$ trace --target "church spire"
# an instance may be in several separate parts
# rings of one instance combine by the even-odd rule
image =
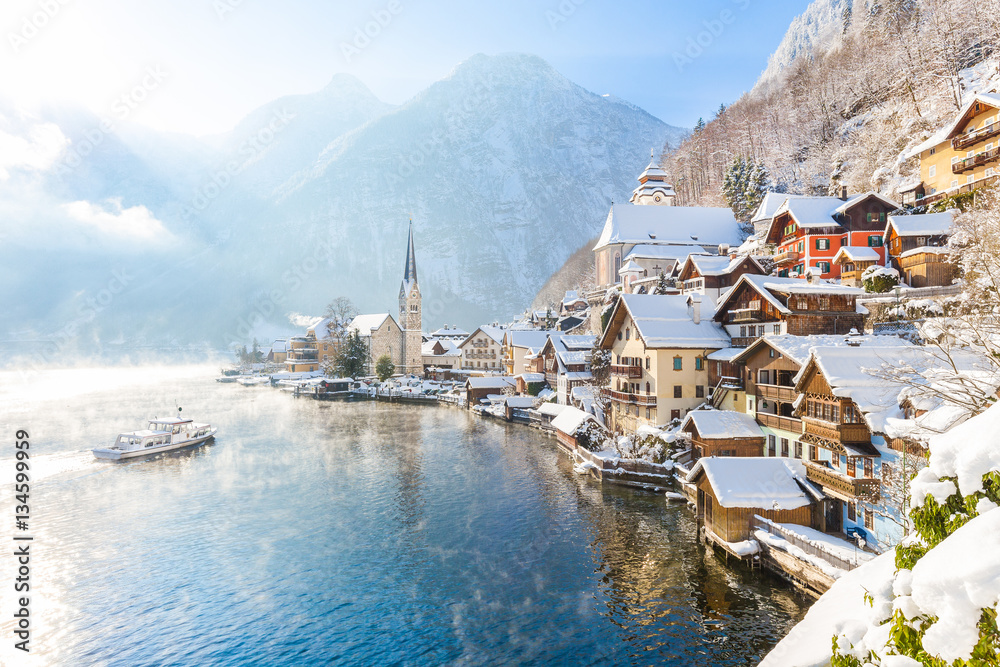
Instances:
[[[413,226],[411,218],[409,225],[409,230],[407,254],[404,270],[404,281],[407,285],[417,282],[417,273],[415,255],[413,236]]]

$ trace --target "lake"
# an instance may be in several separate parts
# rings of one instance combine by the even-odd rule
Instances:
[[[127,665],[520,664],[754,665],[804,614],[809,601],[768,575],[730,563],[697,543],[695,516],[683,503],[667,504],[662,496],[606,485],[578,475],[552,438],[527,427],[484,420],[455,407],[311,401],[272,389],[217,384],[215,367],[181,366],[0,374],[0,418],[6,445],[0,453],[0,497],[13,542],[13,433],[25,428],[31,435],[32,654],[12,650],[12,600],[5,594],[0,611],[3,664]],[[138,429],[151,416],[172,416],[180,405],[184,416],[220,427],[214,442],[194,450],[117,463],[94,460],[88,449],[111,444],[117,432]],[[4,590],[15,578],[13,557],[4,557]]]

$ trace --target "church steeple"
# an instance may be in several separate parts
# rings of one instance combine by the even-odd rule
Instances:
[[[407,253],[404,269],[404,275],[403,279],[404,283],[411,283],[415,284],[417,281],[417,274],[413,235],[413,224],[411,219],[409,225],[409,229]]]
[[[655,151],[651,149],[651,161],[638,179],[640,184],[633,192],[629,203],[643,205],[673,205],[676,194],[672,186],[667,181],[667,174],[656,162]]]
[[[401,359],[401,370],[405,373],[422,374],[423,369],[421,352],[422,344],[422,300],[418,284],[412,219],[410,219],[404,274],[399,293],[399,325],[402,330]]]

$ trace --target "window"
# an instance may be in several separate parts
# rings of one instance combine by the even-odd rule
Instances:
[[[847,475],[851,477],[856,477],[857,470],[856,469],[856,460],[852,457],[847,457]]]
[[[781,438],[781,456],[787,458],[789,455],[789,440],[786,438]]]
[[[830,243],[829,239],[821,238],[820,239],[816,239],[815,244],[816,250],[830,250]]]
[[[928,174],[928,178],[935,178],[936,176],[936,165],[932,165],[929,167]]]
[[[873,524],[874,514],[872,509],[868,509],[864,511],[864,526],[869,530],[873,530]]]
[[[768,454],[771,458],[776,456],[776,437],[773,435],[768,435]]]
[[[799,242],[798,247],[798,252],[800,253],[804,252],[804,242]]]
[[[748,328],[744,325],[740,325],[740,336],[742,337],[746,337],[747,333],[746,329]]]
[[[959,180],[955,179],[951,181],[950,186],[952,188],[954,188],[958,186],[958,181]]]
[[[927,245],[927,237],[926,237],[920,236],[922,237],[916,237],[916,243],[918,247],[922,247]]]
[[[678,385],[675,385],[673,389],[673,396],[675,399],[679,399],[683,397],[682,392],[682,386]]]
[[[817,446],[810,444],[809,447],[809,460],[813,461],[817,460]]]
[[[701,385],[697,385],[696,388],[696,398],[705,398],[705,387]]]
[[[881,235],[869,235],[868,240],[868,247],[878,248],[883,246],[883,239]]]
[[[673,359],[673,368],[675,371],[679,371],[683,369],[683,358],[678,356]]]
[[[650,357],[647,356],[645,359],[645,368],[646,370],[650,370]]]
[[[680,410],[678,409],[672,409],[670,415],[671,413],[671,421],[680,419]]]
[[[699,371],[703,370],[703,360],[700,356],[695,359],[695,371]]]
[[[627,328],[625,332],[625,339],[626,341],[630,340],[630,328]]]
[[[645,415],[646,419],[650,419],[651,410],[648,406],[645,410]]]
[[[931,147],[929,151],[929,155],[934,155],[936,152],[936,147]],[[933,167],[932,168],[933,170]]]
[[[723,371],[722,368],[722,362],[717,362],[717,366],[716,373],[721,377]]]
[[[969,184],[973,183],[975,179],[974,177],[975,176],[971,174],[967,176],[967,184]]]
[[[831,268],[830,262],[816,262],[815,267],[819,269],[821,273],[825,274],[830,272]]]
[[[621,330],[619,330],[617,335],[617,339],[620,341],[623,339],[623,335]]]
[[[651,393],[650,392],[651,386],[649,382],[646,382],[645,385],[645,392],[647,395]]]
[[[847,504],[847,517],[849,521],[855,522],[857,521],[856,510],[855,504],[852,501]]]
[[[797,441],[794,444],[794,457],[797,459],[801,459],[803,454],[803,447],[801,442]]]
[[[873,478],[873,459],[867,456],[864,460],[864,476],[867,478]]]

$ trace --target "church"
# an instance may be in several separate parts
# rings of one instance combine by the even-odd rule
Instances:
[[[422,328],[422,302],[417,276],[412,220],[409,230],[403,277],[398,296],[398,321],[389,313],[357,315],[349,325],[349,330],[357,331],[358,335],[368,344],[368,375],[375,375],[375,366],[381,356],[388,355],[395,365],[397,374],[423,375],[422,348],[423,339]]]

